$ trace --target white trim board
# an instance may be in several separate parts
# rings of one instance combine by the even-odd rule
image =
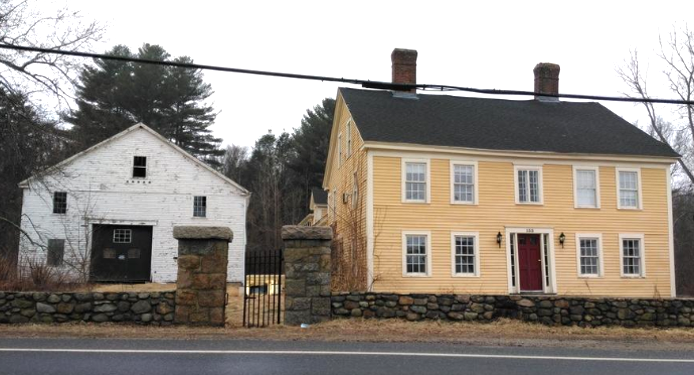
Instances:
[[[427,230],[403,230],[401,237],[402,245],[401,243],[402,257],[402,276],[408,278],[420,278],[422,277],[427,278],[432,276],[432,250],[431,246],[432,240],[431,235],[431,231]],[[406,238],[408,235],[417,236],[426,236],[426,274],[416,273],[407,273],[407,243]]]
[[[480,259],[479,232],[475,231],[453,231],[450,238],[451,244],[451,277],[480,277],[481,275],[480,268],[481,270]],[[456,248],[455,239],[459,236],[473,237],[474,265],[474,273],[456,273]]]
[[[548,249],[545,248],[544,241],[540,235],[541,243],[542,279],[543,290],[542,293],[549,294],[557,292],[556,270],[554,240],[554,230],[550,227],[545,226],[539,227],[511,227],[505,226],[505,238],[507,262],[507,274],[509,294],[515,294],[520,293],[519,259],[518,252],[517,236],[513,236],[516,240],[514,244],[514,249],[515,253],[514,260],[514,266],[516,271],[515,288],[512,283],[511,260],[510,252],[511,248],[510,237],[510,233],[519,234],[540,234],[549,236],[548,245]],[[546,269],[549,269],[550,286],[546,286]],[[550,251],[547,255],[549,262],[549,267],[545,265],[545,251]]]
[[[604,262],[602,233],[576,233],[575,237],[576,259],[577,273],[578,278],[584,278],[588,279],[595,278],[600,278],[604,277]],[[581,274],[580,253],[580,239],[597,239],[598,253],[598,274]]]

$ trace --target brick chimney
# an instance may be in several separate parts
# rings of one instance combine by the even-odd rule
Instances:
[[[392,68],[392,83],[399,84],[416,84],[416,69],[417,51],[413,50],[395,48],[391,54]],[[412,89],[410,90],[401,90],[414,93],[417,90]]]
[[[538,63],[533,70],[535,79],[534,80],[534,93],[552,94],[554,95],[558,94],[559,80],[560,66],[552,63]],[[541,96],[536,94],[535,99],[552,100],[558,100],[558,98]]]

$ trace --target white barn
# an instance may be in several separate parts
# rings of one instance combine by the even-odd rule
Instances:
[[[177,273],[177,242],[173,237],[173,227],[181,225],[229,226],[235,235],[229,249],[228,282],[240,283],[243,279],[246,238],[246,215],[250,192],[170,142],[143,124],[138,124],[64,161],[44,172],[22,182],[23,200],[21,227],[32,239],[22,236],[20,243],[20,264],[26,265],[30,262],[43,262],[60,270],[96,281],[135,282],[175,282]]]

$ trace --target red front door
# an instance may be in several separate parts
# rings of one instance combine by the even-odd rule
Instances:
[[[542,291],[542,264],[541,259],[540,234],[517,234],[518,246],[519,271],[520,279],[520,292],[531,291]]]

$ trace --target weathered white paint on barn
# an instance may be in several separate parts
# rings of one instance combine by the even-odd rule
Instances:
[[[177,243],[172,234],[174,225],[228,226],[233,230],[234,238],[229,249],[228,282],[241,282],[243,277],[244,257],[246,242],[245,222],[249,193],[241,187],[187,154],[142,124],[138,124],[76,156],[67,160],[43,175],[31,178],[19,185],[24,188],[22,228],[32,236],[33,241],[45,246],[48,239],[65,239],[65,265],[61,266],[65,271],[86,263],[81,261],[90,245],[91,224],[153,225],[151,276],[153,282],[172,282],[176,280],[177,268]],[[22,237],[20,244],[20,255],[25,262],[31,259],[45,259],[47,250]],[[147,177],[143,179],[132,178],[133,156],[147,156]],[[66,214],[53,214],[53,191],[64,191],[68,193]],[[193,217],[193,196],[207,196],[207,213],[205,218]]]

